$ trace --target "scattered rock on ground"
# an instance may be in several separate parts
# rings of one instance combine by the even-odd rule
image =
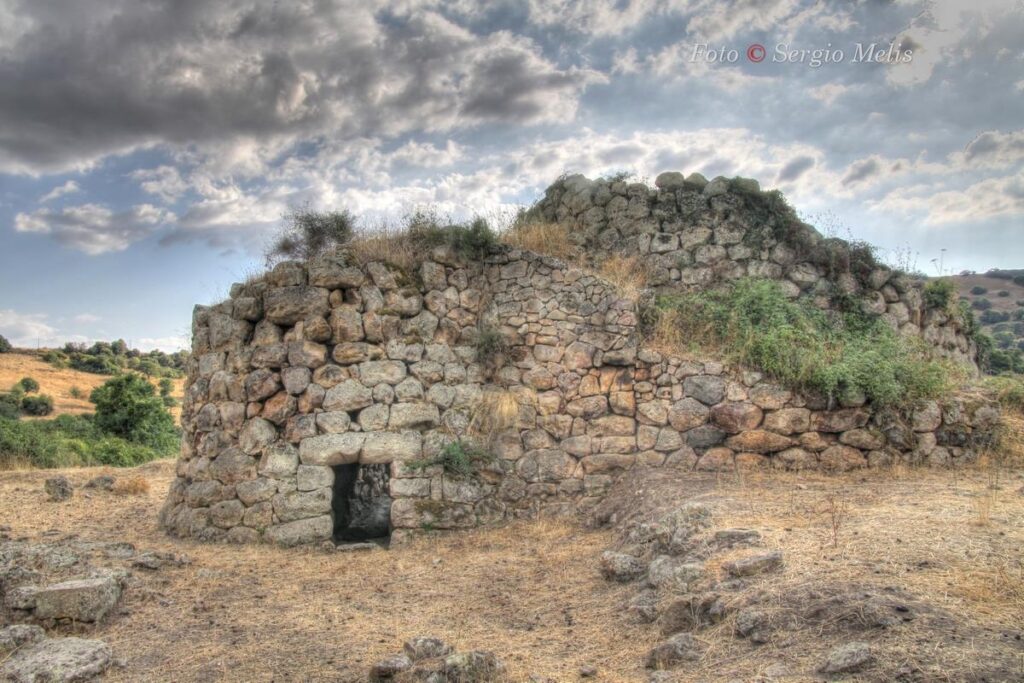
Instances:
[[[581,666],[579,670],[579,674],[581,678],[591,678],[596,676],[598,672],[597,668],[594,665],[586,664]]]
[[[58,502],[66,500],[73,496],[73,488],[70,482],[66,477],[61,475],[46,479],[44,483],[44,489],[51,501]]]
[[[624,583],[638,579],[646,573],[647,567],[641,560],[628,554],[611,551],[605,551],[601,558],[601,572],[606,579]]]
[[[67,619],[78,622],[98,622],[111,610],[121,596],[121,585],[112,575],[98,577],[72,580],[49,585],[44,587],[28,586],[21,587],[8,596],[8,606],[17,609],[27,609],[33,611],[35,617],[42,619]]]
[[[395,678],[399,674],[406,671],[412,667],[412,662],[409,657],[403,654],[388,657],[378,662],[371,667],[368,678],[370,682],[385,681],[389,681]]]
[[[88,680],[103,673],[110,666],[112,659],[112,649],[103,641],[82,639],[73,637],[52,639],[43,637],[28,643],[8,656],[0,666],[0,680],[22,683],[65,683]]]
[[[447,644],[442,640],[437,638],[424,636],[418,636],[409,640],[404,644],[403,649],[406,656],[413,661],[418,661],[424,659],[442,657],[450,654],[454,651],[452,647]]]
[[[35,642],[46,637],[45,632],[41,627],[35,625],[17,624],[0,628],[0,659],[16,649],[21,647],[27,643]]]
[[[84,486],[84,488],[98,489],[107,491],[111,491],[116,481],[116,478],[110,475],[99,475],[89,480]]]
[[[837,647],[830,652],[825,662],[818,670],[823,673],[841,673],[857,671],[871,662],[874,658],[869,645],[867,643],[856,641]]]
[[[664,641],[655,647],[649,652],[645,664],[647,668],[656,669],[663,669],[671,667],[686,661],[697,661],[701,656],[704,647],[693,636],[687,633],[680,633]]]
[[[780,569],[783,562],[783,555],[779,550],[767,553],[749,556],[724,563],[723,568],[730,576],[737,577],[751,576]]]
[[[474,650],[468,652],[451,654],[444,658],[443,671],[451,683],[484,683],[492,680],[505,671],[505,665],[493,652],[487,651]]]

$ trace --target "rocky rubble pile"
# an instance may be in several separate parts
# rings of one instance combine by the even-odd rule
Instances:
[[[505,680],[505,665],[493,652],[474,650],[460,653],[436,637],[414,637],[404,644],[403,652],[384,659],[373,666],[367,679],[372,682],[396,681],[419,681],[425,683],[488,683]]]
[[[186,556],[156,551],[138,551],[129,543],[90,542],[72,537],[46,542],[31,542],[3,537],[0,541],[0,620],[5,625],[0,629],[0,680],[23,682],[51,681],[56,682],[87,680],[102,673],[114,662],[111,648],[101,641],[87,638],[47,636],[45,628],[58,631],[70,627],[94,626],[106,619],[117,607],[125,590],[136,583],[131,569],[155,570],[167,566],[181,566],[190,562]]]

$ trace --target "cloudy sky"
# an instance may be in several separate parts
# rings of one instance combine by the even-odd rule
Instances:
[[[0,332],[21,346],[122,336],[141,348],[177,348],[188,326],[192,304],[217,301],[234,281],[257,269],[268,236],[291,205],[351,209],[371,224],[428,204],[449,214],[499,217],[533,200],[562,172],[598,174],[627,171],[650,180],[663,170],[756,177],[764,187],[781,189],[802,214],[827,232],[873,241],[893,260],[934,274],[940,253],[947,270],[1024,266],[1024,0],[876,0],[817,2],[794,0],[400,0],[0,0]],[[764,45],[764,60],[749,61],[748,46]]]

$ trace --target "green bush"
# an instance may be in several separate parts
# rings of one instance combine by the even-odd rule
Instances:
[[[460,439],[450,443],[437,455],[433,457],[407,461],[406,466],[415,469],[420,469],[435,465],[441,465],[446,472],[459,476],[468,476],[473,475],[480,464],[490,462],[496,459],[494,455],[467,442]]]
[[[38,392],[40,387],[39,383],[34,378],[28,377],[24,377],[19,382],[19,384],[25,393],[29,393]]]
[[[20,399],[13,394],[0,394],[0,419],[16,420],[19,419],[21,412]]]
[[[13,347],[7,339],[2,335],[0,335],[0,353],[7,353],[11,351]]]
[[[344,245],[352,239],[355,220],[349,211],[317,211],[306,208],[293,210],[284,216],[285,224],[277,238],[266,252],[266,260],[269,265],[284,259],[309,260],[321,254]]]
[[[657,305],[660,310],[675,310],[684,337],[719,347],[734,361],[758,368],[787,386],[835,398],[847,393],[864,395],[877,405],[906,407],[921,399],[939,396],[948,387],[950,370],[944,364],[928,359],[920,342],[903,338],[877,317],[851,310],[843,313],[821,311],[806,300],[792,301],[785,296],[776,282],[746,278],[727,288],[684,295],[659,297]]]
[[[980,286],[975,286],[969,291],[974,295],[978,296],[986,294],[988,291],[986,287]]]
[[[78,386],[74,386],[69,389],[69,394],[71,398],[80,399],[85,397],[84,393]]]
[[[1024,275],[1017,275],[1012,280],[1014,284],[1024,287]]]
[[[925,286],[923,291],[924,301],[927,308],[944,310],[950,308],[955,298],[955,285],[951,280],[943,278],[943,279],[930,280]]]
[[[53,399],[47,395],[34,395],[32,396],[24,396],[21,401],[21,410],[28,415],[37,416],[45,416],[51,414],[53,410]]]
[[[468,261],[479,260],[489,255],[498,243],[497,237],[483,218],[477,218],[468,224],[455,224],[444,226],[438,224],[433,217],[420,213],[412,218],[409,225],[409,235],[413,242],[424,247],[448,246],[462,259]]]
[[[114,377],[91,392],[90,401],[95,404],[95,424],[101,431],[163,452],[172,450],[177,441],[177,433],[171,416],[166,410],[162,400],[156,396],[154,386],[136,374],[125,374]]]
[[[90,416],[61,415],[51,420],[24,421],[0,420],[0,469],[25,464],[43,468],[104,465],[117,466],[134,466],[170,454],[104,434],[96,428]]]
[[[1001,290],[997,292],[997,296],[1003,298],[1009,297],[1010,295],[1009,291],[1005,290]]]
[[[1007,312],[1002,312],[990,310],[985,310],[979,318],[980,322],[986,325],[999,323],[1008,321],[1011,315]]]
[[[992,302],[985,298],[981,299],[976,299],[970,306],[976,310],[984,311],[990,309],[992,306]]]

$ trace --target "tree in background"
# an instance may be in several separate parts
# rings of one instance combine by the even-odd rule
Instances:
[[[29,393],[38,392],[40,388],[38,381],[30,377],[24,377],[18,383],[25,393]]]
[[[177,439],[177,433],[171,416],[165,408],[163,402],[156,394],[155,387],[137,374],[125,374],[114,377],[91,392],[90,401],[96,405],[94,423],[101,430],[133,442],[149,446],[160,451],[168,451]]]
[[[4,336],[0,335],[0,353],[7,353],[11,351],[13,347],[10,343]]]

